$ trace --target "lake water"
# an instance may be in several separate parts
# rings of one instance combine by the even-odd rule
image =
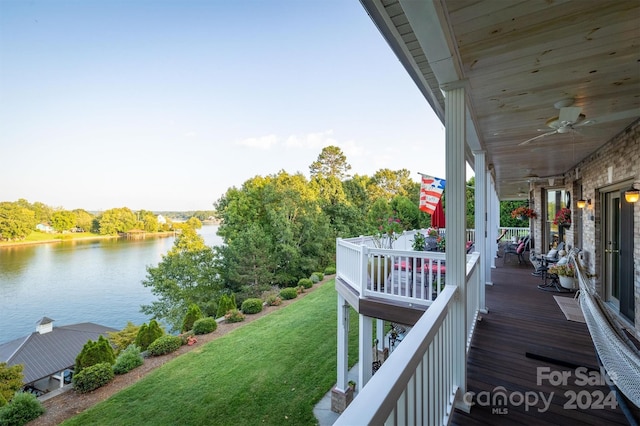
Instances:
[[[149,303],[155,299],[149,288],[143,286],[147,265],[156,266],[173,245],[174,237],[154,238],[139,240],[112,239],[88,241],[72,241],[5,248],[0,249],[0,344],[35,332],[36,322],[44,316],[54,319],[54,326],[91,322],[120,329],[129,321],[138,325],[151,319],[140,313],[140,305]],[[220,245],[223,241],[216,234],[217,226],[205,225],[199,231],[208,246]]]

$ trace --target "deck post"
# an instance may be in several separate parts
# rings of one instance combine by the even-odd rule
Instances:
[[[373,360],[372,339],[371,339],[373,331],[373,318],[360,314],[359,315],[359,345],[358,380],[360,383],[359,385],[362,389],[372,377],[372,364]]]
[[[347,380],[348,368],[348,342],[349,320],[349,305],[341,294],[338,292],[338,310],[337,333],[337,383],[336,387],[344,391],[348,386]]]
[[[485,298],[486,268],[486,264],[484,260],[487,256],[487,248],[486,244],[487,236],[487,187],[486,151],[474,151],[475,165],[475,226],[476,234],[475,249],[480,252],[479,271],[479,308],[481,312],[487,313]]]

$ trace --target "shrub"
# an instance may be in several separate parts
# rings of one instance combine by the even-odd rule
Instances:
[[[334,266],[329,266],[324,269],[324,275],[332,275],[336,274],[336,267]]]
[[[196,335],[207,334],[212,332],[216,330],[218,325],[216,321],[213,317],[208,317],[206,318],[202,318],[196,321],[193,326],[193,331]]]
[[[303,287],[306,289],[308,289],[312,287],[314,283],[311,278],[303,278],[299,280],[298,285]]]
[[[223,294],[220,299],[218,306],[218,310],[216,316],[217,318],[224,317],[230,310],[238,308],[237,307],[234,293],[230,295]]]
[[[312,281],[314,276],[316,277],[317,281],[313,281],[315,282],[313,283],[322,281],[324,278],[324,274],[321,272],[315,272],[311,274]]]
[[[151,320],[148,326],[146,324],[142,324],[136,337],[135,344],[144,351],[148,349],[149,345],[164,334],[163,330],[157,322],[156,320]]]
[[[128,322],[126,326],[122,330],[115,332],[108,332],[108,338],[110,342],[114,349],[116,355],[127,348],[130,345],[134,343],[137,335],[141,326],[135,326],[132,322]]]
[[[181,332],[185,332],[191,330],[192,330],[194,322],[199,319],[203,317],[201,310],[197,304],[191,304],[188,309],[183,321]]]
[[[297,297],[298,293],[296,288],[288,287],[289,288],[285,288],[280,291],[280,297],[285,300],[288,300],[293,299]]]
[[[10,403],[0,409],[0,424],[10,426],[21,426],[38,417],[43,414],[45,410],[40,402],[35,395],[27,392],[17,392],[14,396]]]
[[[269,306],[277,306],[281,304],[282,303],[282,299],[277,295],[272,294],[272,295],[267,296],[266,300],[266,304]]]
[[[263,307],[263,303],[261,299],[255,298],[249,298],[244,301],[241,306],[241,311],[246,314],[256,314],[262,311]]]
[[[153,356],[158,356],[170,353],[176,351],[182,344],[182,339],[178,336],[169,335],[165,335],[160,337],[150,344],[148,348],[149,354]]]
[[[4,406],[11,400],[15,393],[21,389],[23,385],[23,365],[19,364],[11,366],[7,366],[6,362],[0,362],[0,407]]]
[[[114,372],[110,363],[99,363],[86,368],[73,376],[73,386],[76,391],[80,393],[88,393],[106,384],[114,378]]]
[[[236,309],[231,309],[225,316],[225,318],[226,322],[231,323],[239,322],[244,321],[245,317],[245,316],[240,310]]]
[[[115,354],[109,342],[105,337],[101,335],[96,342],[90,340],[84,345],[82,351],[76,356],[74,372],[77,373],[88,367],[101,363],[107,363],[111,365],[115,363]]]
[[[133,344],[131,344],[119,354],[113,367],[114,373],[119,375],[124,374],[141,365],[145,362],[144,361],[139,348]]]

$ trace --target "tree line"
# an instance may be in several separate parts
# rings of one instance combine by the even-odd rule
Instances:
[[[168,216],[161,223],[156,213],[146,210],[134,211],[126,207],[118,208],[113,208],[97,214],[93,214],[83,209],[68,210],[48,206],[40,202],[31,203],[23,198],[13,202],[5,201],[0,203],[0,241],[18,241],[23,240],[36,230],[38,224],[49,226],[57,233],[70,232],[88,232],[100,235],[115,235],[128,232],[135,229],[153,232],[170,231],[174,229],[174,224]],[[195,211],[189,212],[189,217],[204,221],[215,215],[215,211]]]

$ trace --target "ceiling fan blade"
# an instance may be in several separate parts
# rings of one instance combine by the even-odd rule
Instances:
[[[581,108],[579,107],[564,107],[560,109],[559,118],[559,122],[563,125],[571,124],[576,122],[580,116]]]
[[[558,131],[557,130],[553,130],[555,131],[548,132],[529,139],[522,142],[517,145],[520,146],[528,144],[531,142],[544,137],[554,134],[558,133]]]
[[[575,125],[574,127],[580,127],[582,126],[599,124],[621,120],[640,117],[640,109],[630,109],[632,110],[621,111],[585,120],[580,123]]]

